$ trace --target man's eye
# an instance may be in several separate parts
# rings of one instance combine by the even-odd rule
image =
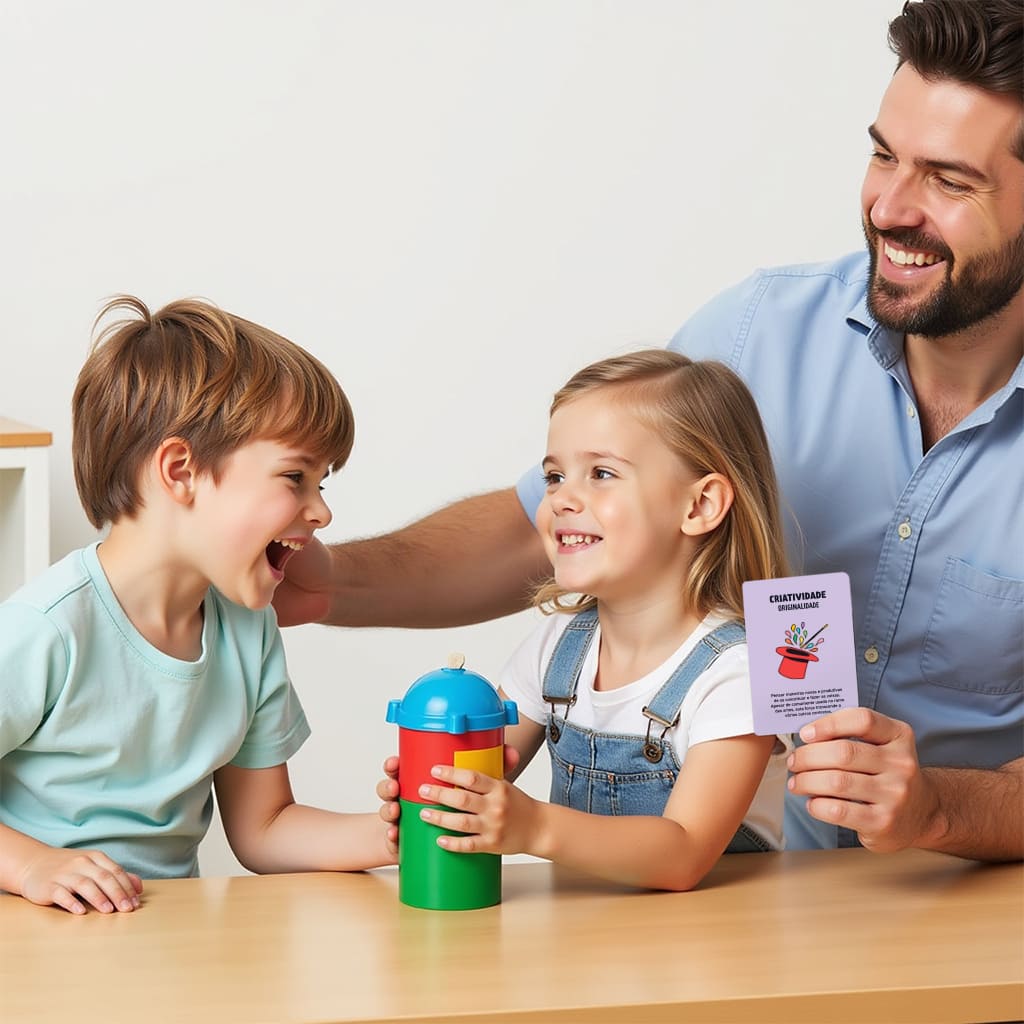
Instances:
[[[953,181],[941,176],[937,176],[936,180],[940,187],[947,191],[957,194],[965,193],[971,191],[970,187],[961,183]]]
[[[890,154],[877,150],[873,150],[871,154],[871,159],[884,163],[896,162],[895,161],[894,157]]]

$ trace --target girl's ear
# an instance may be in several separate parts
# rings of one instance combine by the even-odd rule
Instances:
[[[151,463],[157,483],[161,490],[176,503],[189,506],[193,501],[197,476],[192,450],[188,441],[178,437],[171,437],[163,440],[155,451]]]
[[[688,499],[683,511],[682,532],[688,536],[700,536],[711,532],[722,522],[734,502],[734,490],[730,481],[724,476],[718,473],[711,473],[698,480],[690,487]]]

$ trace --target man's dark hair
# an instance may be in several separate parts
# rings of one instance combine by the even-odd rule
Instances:
[[[1024,3],[1020,0],[907,0],[900,15],[889,24],[889,45],[897,56],[897,69],[907,62],[925,79],[950,79],[994,93],[1012,96],[1024,105]],[[1014,154],[1024,161],[1024,121],[1023,117],[1021,129],[1012,147]]]

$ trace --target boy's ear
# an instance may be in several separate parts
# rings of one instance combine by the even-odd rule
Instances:
[[[151,463],[159,486],[173,501],[185,505],[190,505],[194,497],[197,474],[195,467],[192,450],[188,441],[178,437],[171,437],[163,440],[156,450]]]
[[[711,532],[722,522],[732,505],[734,498],[734,490],[730,481],[723,474],[711,473],[698,480],[691,486],[686,504],[683,509],[682,532],[688,536],[700,536]]]

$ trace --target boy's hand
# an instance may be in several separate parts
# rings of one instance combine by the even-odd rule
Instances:
[[[129,872],[98,850],[73,850],[48,847],[27,863],[21,877],[21,895],[33,903],[44,906],[56,905],[76,914],[84,914],[87,910],[85,903],[103,913],[118,911],[130,912],[138,908],[143,885],[139,876]]]
[[[398,773],[399,761],[398,757],[392,756],[386,759],[383,765],[383,769],[387,777],[381,780],[376,787],[377,796],[384,801],[378,813],[387,824],[386,839],[388,851],[395,857],[398,852],[398,829],[397,822],[400,814]]]
[[[438,836],[438,844],[447,850],[466,853],[485,852],[500,854],[532,852],[541,826],[538,803],[509,782],[469,769],[438,765],[433,768],[431,774],[440,781],[459,788],[450,788],[426,784],[420,787],[420,795],[426,801],[451,807],[452,811],[439,812],[425,807],[421,812],[422,819],[443,828],[469,834],[462,836]]]

